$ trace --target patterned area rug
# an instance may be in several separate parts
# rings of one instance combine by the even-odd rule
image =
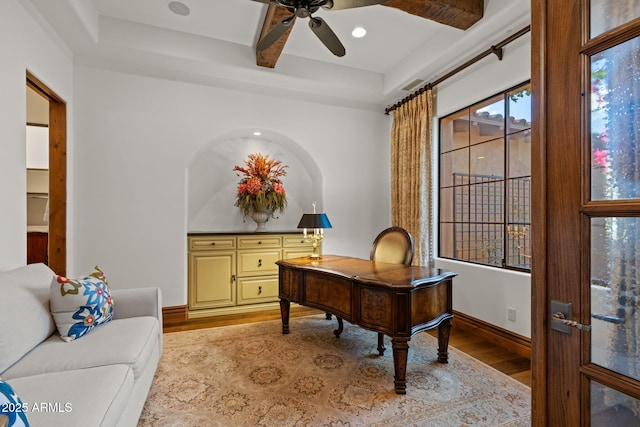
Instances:
[[[334,427],[359,426],[500,426],[517,427],[530,425],[530,388],[449,346],[449,364],[437,363],[437,339],[422,332],[411,339],[407,370],[407,395],[399,395],[394,392],[391,344],[387,336],[385,356],[379,357],[377,351],[377,334],[347,323],[340,338],[336,339],[332,332],[337,322],[324,319],[324,314],[290,319],[290,335],[281,335],[281,321],[273,321],[165,334],[163,355],[138,426],[330,426]]]

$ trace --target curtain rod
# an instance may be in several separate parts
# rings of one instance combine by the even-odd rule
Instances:
[[[458,67],[432,82],[428,83],[422,87],[395,104],[385,109],[385,115],[387,115],[398,108],[402,105],[419,95],[432,88],[465,69],[487,56],[495,54],[501,62],[503,55],[503,47],[530,31],[530,24],[519,31],[476,56]]]

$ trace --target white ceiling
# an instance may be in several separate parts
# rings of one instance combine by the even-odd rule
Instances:
[[[485,14],[482,20],[465,31],[460,30],[417,17],[396,9],[379,5],[353,9],[328,11],[320,10],[314,15],[323,17],[345,45],[346,55],[340,58],[331,54],[310,30],[305,19],[298,18],[275,69],[257,67],[255,59],[255,46],[268,5],[250,0],[180,0],[191,8],[188,16],[176,15],[168,9],[168,0],[24,0],[36,7],[27,8],[41,19],[72,53],[75,64],[139,73],[147,75],[295,97],[313,96],[318,101],[365,106],[375,108],[392,103],[408,94],[400,89],[416,79],[431,81],[529,24],[530,20],[530,0],[485,0]],[[367,36],[357,40],[350,35],[356,25],[367,28]]]

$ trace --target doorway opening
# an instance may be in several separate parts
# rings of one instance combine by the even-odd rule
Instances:
[[[56,274],[66,275],[66,178],[67,174],[66,167],[66,143],[67,139],[66,110],[66,103],[57,94],[27,70],[26,77],[27,92],[32,91],[44,98],[48,103],[48,184],[40,188],[46,188],[46,204],[42,219],[48,219],[46,229],[46,252],[44,261]],[[28,259],[32,256],[29,252],[33,250],[28,243]],[[32,194],[42,195],[43,193],[36,192]],[[38,171],[47,169],[33,168]]]

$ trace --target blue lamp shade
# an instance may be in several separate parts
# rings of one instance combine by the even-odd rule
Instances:
[[[319,214],[315,213],[313,214],[303,214],[303,215],[297,227],[297,228],[316,229],[320,229],[333,228],[326,214],[324,213]]]

